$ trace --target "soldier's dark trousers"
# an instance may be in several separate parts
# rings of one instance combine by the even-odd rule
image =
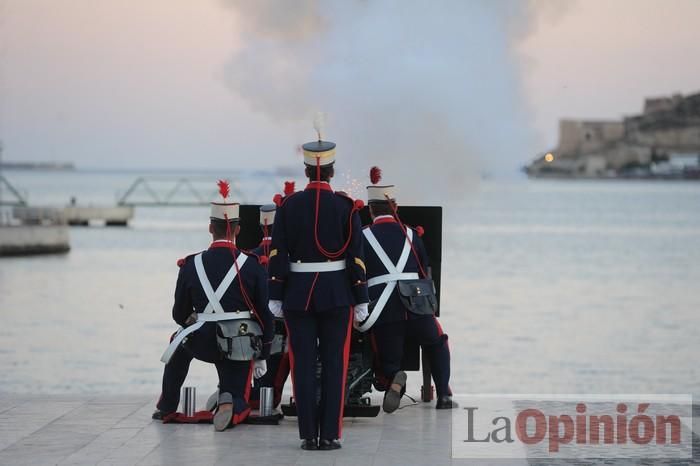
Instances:
[[[403,355],[404,344],[405,338],[414,338],[428,357],[430,363],[432,375],[436,388],[437,396],[452,395],[449,385],[450,373],[450,356],[447,335],[443,333],[441,326],[434,316],[410,316],[408,320],[380,324],[372,327],[371,334],[372,344],[378,360],[378,373],[379,388],[386,388],[400,368]]]
[[[341,437],[345,387],[352,328],[352,313],[349,306],[320,312],[310,311],[285,311],[285,322],[287,326],[291,371],[296,405],[300,438],[337,439]],[[317,357],[321,362],[321,389],[320,402],[317,402]]]
[[[189,336],[187,342],[176,351],[164,369],[161,397],[157,405],[158,410],[167,413],[176,411],[179,403],[181,388],[186,378],[191,361],[195,358],[215,365],[218,373],[220,391],[231,393],[234,399],[234,414],[240,417],[244,415],[248,409],[247,401],[249,396],[252,373],[252,362],[244,361],[233,361],[221,358],[216,341],[216,323],[207,323],[200,329]]]

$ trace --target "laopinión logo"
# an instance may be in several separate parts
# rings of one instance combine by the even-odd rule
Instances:
[[[457,458],[667,458],[684,459],[692,457],[692,397],[688,395],[584,395],[580,394],[562,395],[459,395],[455,397],[462,407],[452,411],[452,457]]]

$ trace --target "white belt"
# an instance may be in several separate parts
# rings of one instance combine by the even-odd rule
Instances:
[[[214,322],[224,320],[246,319],[250,319],[251,315],[250,311],[233,311],[235,312],[213,313],[201,313],[197,314],[197,322]]]
[[[214,313],[197,313],[197,322],[185,328],[180,328],[171,342],[161,357],[161,361],[166,364],[167,364],[179,346],[184,340],[188,336],[195,331],[199,329],[207,322],[215,322],[229,320],[250,319],[252,314],[248,311],[238,311],[234,312]]]
[[[300,262],[290,262],[290,272],[331,272],[344,270],[346,267],[346,260],[340,260],[338,261],[316,262],[308,262],[304,263]]]
[[[418,273],[391,273],[371,278],[367,281],[368,288],[370,287],[390,282],[390,281],[411,280],[420,278]]]

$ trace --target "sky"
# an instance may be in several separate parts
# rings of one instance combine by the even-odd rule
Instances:
[[[448,171],[512,173],[534,156],[556,145],[558,118],[614,119],[641,111],[644,97],[700,91],[700,34],[700,0],[537,0],[398,2],[390,0],[346,2],[313,0],[242,2],[234,0],[0,0],[0,133],[5,161],[71,161],[81,168],[228,169],[238,167],[266,169],[299,162],[298,145],[314,138],[311,111],[325,111],[328,135],[354,155],[357,170],[377,159],[392,167],[405,162],[421,173],[437,160],[446,161]],[[412,174],[396,170],[402,178]]]

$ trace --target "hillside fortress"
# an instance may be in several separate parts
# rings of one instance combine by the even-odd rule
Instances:
[[[589,178],[653,178],[700,179],[700,92],[686,96],[677,94],[670,97],[646,98],[642,114],[625,118],[621,121],[600,121],[560,120],[558,147],[541,155],[523,170],[531,177]]]

